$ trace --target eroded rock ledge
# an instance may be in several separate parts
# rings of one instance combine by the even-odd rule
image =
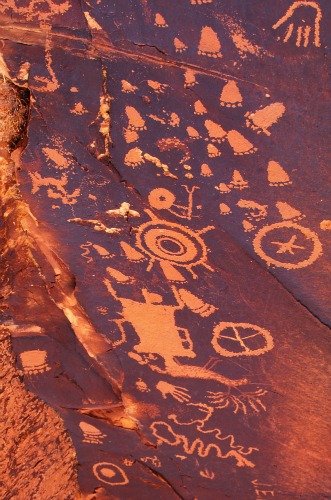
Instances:
[[[14,85],[3,73],[0,78],[0,100],[1,104],[0,123],[0,190],[2,221],[0,232],[1,260],[0,287],[2,320],[8,327],[0,326],[0,367],[1,395],[0,399],[1,449],[0,472],[1,476],[0,495],[3,499],[16,498],[20,499],[35,498],[57,498],[70,499],[78,496],[79,490],[77,479],[77,458],[73,444],[60,416],[36,396],[29,392],[24,385],[24,374],[16,366],[12,348],[10,332],[15,331],[15,325],[6,300],[12,295],[18,294],[22,297],[22,282],[27,287],[33,285],[33,276],[39,273],[39,268],[32,254],[33,247],[24,221],[33,216],[21,197],[17,184],[15,164],[10,156],[16,148],[22,148],[25,142],[29,110],[29,90]],[[28,296],[24,301],[27,315],[29,311]],[[20,156],[16,154],[16,161]]]

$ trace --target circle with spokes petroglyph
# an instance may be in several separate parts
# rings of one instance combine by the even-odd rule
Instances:
[[[267,262],[268,266],[272,265],[278,267],[282,267],[286,269],[298,269],[306,267],[312,264],[322,253],[322,246],[317,234],[305,227],[290,221],[285,221],[263,227],[256,235],[253,244],[254,249],[258,256]]]
[[[212,342],[211,343],[216,352],[221,355],[226,357],[249,356],[258,356],[271,350],[274,346],[273,339],[269,331],[256,325],[245,323],[221,322],[214,328]]]

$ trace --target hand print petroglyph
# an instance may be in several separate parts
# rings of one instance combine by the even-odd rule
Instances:
[[[272,27],[275,30],[281,27],[285,27],[285,34],[283,40],[286,44],[291,38],[294,40],[297,47],[307,47],[311,43],[317,47],[321,47],[320,36],[320,24],[322,17],[322,11],[318,3],[314,1],[300,0],[302,1],[296,1],[290,6],[286,12]],[[277,37],[279,41],[282,37]]]
[[[255,264],[247,253],[247,249],[261,263],[296,270],[313,262],[323,252],[317,234],[298,223],[303,214],[283,201],[276,203],[283,220],[273,219],[278,192],[291,203],[300,204],[288,188],[303,165],[298,154],[289,155],[290,136],[282,143],[281,124],[302,106],[288,92],[282,103],[285,84],[276,86],[275,71],[260,79],[259,67],[272,68],[272,60],[257,60],[264,52],[251,42],[274,34],[269,21],[269,34],[249,24],[249,37],[229,15],[221,25],[212,14],[215,4],[223,12],[228,8],[224,2],[214,2],[212,6],[200,7],[213,0],[186,0],[186,11],[198,14],[198,24],[182,28],[168,6],[158,14],[149,1],[131,2],[127,10],[132,38],[125,39],[126,27],[117,14],[101,17],[97,9],[108,2],[97,1],[91,12],[102,23],[119,23],[111,47],[93,34],[92,40],[83,16],[83,29],[49,32],[44,69],[32,69],[32,90],[56,93],[41,96],[55,113],[33,116],[31,130],[48,128],[52,134],[57,113],[73,128],[66,130],[66,149],[51,140],[38,144],[38,136],[32,135],[29,162],[22,181],[31,177],[35,199],[42,206],[41,195],[56,199],[60,209],[54,215],[73,217],[63,226],[71,252],[67,259],[72,276],[69,293],[57,298],[59,282],[53,286],[58,308],[66,314],[80,343],[89,388],[94,389],[94,370],[102,380],[92,397],[82,387],[82,396],[92,404],[97,396],[103,406],[112,405],[106,383],[118,390],[120,402],[115,409],[138,417],[133,428],[121,418],[118,425],[110,425],[106,418],[86,419],[70,410],[75,419],[74,431],[84,452],[93,453],[93,460],[83,464],[92,478],[95,496],[121,495],[121,485],[124,499],[138,480],[141,488],[154,486],[162,497],[163,476],[152,470],[161,466],[178,474],[178,481],[197,489],[191,496],[204,495],[204,488],[222,492],[218,485],[239,474],[237,467],[254,468],[255,443],[265,448],[257,464],[259,469],[269,457],[264,413],[276,391],[277,373],[272,365],[279,358],[274,341],[277,334],[287,343],[286,331],[271,329],[283,300],[273,289],[265,293],[264,278],[269,273],[262,267],[256,274],[256,287],[250,286]],[[293,19],[299,8],[291,15],[291,8],[272,28],[288,30],[285,39],[305,48],[314,41],[313,24],[300,23],[297,29]],[[117,101],[107,94],[93,93],[89,86],[100,77],[102,64],[111,69],[108,80]],[[49,371],[47,353],[33,364],[25,352],[20,356],[25,374],[34,375]],[[58,68],[65,69],[66,53],[72,47],[70,77],[64,73],[57,82]],[[55,104],[70,91],[70,104],[65,111]],[[142,8],[144,29],[137,32],[137,9]],[[116,144],[109,159],[109,133],[111,124]],[[90,57],[75,65],[75,57],[87,49]],[[98,152],[91,146],[94,132],[102,143]],[[39,46],[45,40],[37,25],[35,30]],[[313,2],[293,2],[312,11]],[[109,185],[93,183],[97,176],[104,178]],[[71,36],[75,31],[84,38],[76,43]],[[72,307],[76,293],[83,306]],[[36,15],[37,4],[32,0],[23,0],[23,5],[33,4]],[[88,112],[97,117],[92,130]],[[97,21],[85,12],[90,27]],[[33,151],[39,161],[31,169]],[[249,60],[239,60],[256,55],[249,70]],[[328,229],[331,221],[324,220],[322,229]],[[250,483],[251,470],[242,475]],[[41,110],[43,103],[38,102],[33,112]],[[58,256],[64,240],[59,237]],[[270,374],[270,392],[265,389]],[[168,40],[166,51],[160,41]],[[34,384],[40,377],[28,377]],[[122,447],[121,434],[128,443]],[[73,380],[63,380],[69,388]],[[54,366],[54,351],[49,351]]]
[[[187,402],[191,399],[188,389],[174,385],[164,381],[161,381],[157,383],[156,388],[161,392],[163,399],[165,399],[170,395],[175,399],[180,402],[182,403]]]

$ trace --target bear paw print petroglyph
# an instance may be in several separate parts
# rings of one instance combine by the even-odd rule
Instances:
[[[47,362],[47,352],[42,350],[28,350],[30,351],[25,351],[20,354],[20,358],[24,373],[30,375],[36,375],[44,373],[47,371],[51,370]]]

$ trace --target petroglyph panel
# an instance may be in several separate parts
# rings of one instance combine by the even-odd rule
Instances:
[[[0,1],[0,67],[4,107],[1,113],[0,146],[2,216],[0,253],[5,265],[0,275],[1,314],[12,335],[17,364],[27,388],[56,409],[72,439],[79,464],[77,480],[83,496],[103,498],[212,498],[216,493],[227,498],[297,497],[318,498],[329,494],[328,456],[326,366],[329,300],[327,295],[330,224],[327,202],[326,161],[327,112],[325,55],[330,31],[326,21],[330,7],[326,1],[274,2],[273,9],[264,1],[181,0],[174,5],[163,0],[131,2],[92,0],[83,5],[77,0]]]

